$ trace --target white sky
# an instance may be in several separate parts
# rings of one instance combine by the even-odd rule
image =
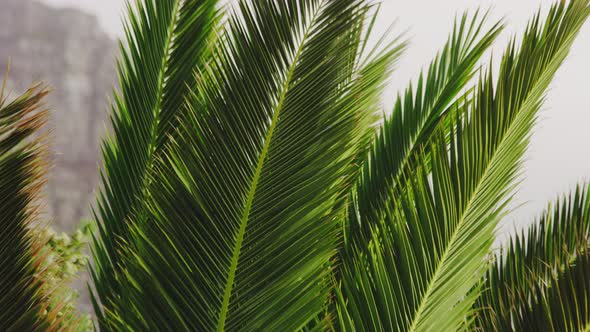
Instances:
[[[586,99],[590,91],[590,22],[584,28],[572,51],[571,55],[559,72],[548,95],[541,117],[541,122],[536,129],[527,158],[525,177],[517,198],[518,203],[525,204],[508,219],[523,225],[544,208],[546,202],[560,193],[568,190],[581,180],[590,180],[590,98]],[[548,8],[552,2],[547,0],[414,0],[410,1],[394,0],[383,0],[382,10],[377,23],[377,32],[384,32],[395,20],[399,31],[408,29],[411,40],[411,46],[401,62],[385,100],[387,105],[391,105],[397,91],[405,86],[408,81],[416,76],[421,67],[425,66],[444,42],[452,26],[454,15],[470,8],[492,8],[492,18],[497,19],[505,17],[507,28],[494,49],[494,54],[500,54],[509,36],[521,32],[528,19],[539,7]],[[115,37],[120,34],[124,0],[40,0],[58,6],[71,6],[81,8],[96,14],[106,31]]]

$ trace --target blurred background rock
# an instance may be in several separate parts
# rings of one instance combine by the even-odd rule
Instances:
[[[0,19],[0,65],[4,70],[10,58],[9,88],[19,91],[26,89],[32,81],[44,80],[53,90],[47,102],[51,117],[50,121],[53,167],[50,173],[47,188],[47,210],[54,220],[53,225],[57,230],[70,232],[81,220],[89,215],[89,205],[93,200],[98,178],[99,147],[100,137],[104,132],[109,98],[115,78],[115,60],[117,43],[103,31],[95,17],[75,9],[55,8],[30,0],[1,0]]]

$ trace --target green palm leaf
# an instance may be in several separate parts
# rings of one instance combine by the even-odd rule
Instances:
[[[539,331],[588,331],[590,327],[590,253],[586,250],[572,262],[565,262],[563,272],[560,276],[552,275],[548,281],[551,285],[550,289],[541,283],[533,285],[533,295],[538,301],[527,307],[522,315],[522,320],[515,320],[514,325],[516,331],[530,330]]]
[[[511,239],[506,248],[500,252],[497,259],[486,274],[482,293],[476,303],[477,315],[474,328],[478,330],[488,330],[519,331],[526,326],[534,327],[538,331],[550,330],[555,331],[583,330],[582,325],[576,324],[588,324],[590,318],[588,308],[589,287],[582,280],[589,280],[588,239],[590,232],[590,187],[585,185],[550,205],[538,222],[521,234]]]
[[[496,224],[507,211],[506,206],[510,199],[537,112],[542,104],[544,93],[552,78],[567,54],[575,36],[590,13],[589,1],[584,0],[554,5],[543,25],[538,14],[529,25],[519,49],[513,41],[504,55],[496,88],[491,73],[482,78],[473,96],[466,101],[459,112],[468,115],[463,117],[453,111],[451,131],[441,129],[433,145],[432,157],[429,161],[422,157],[399,189],[391,192],[395,200],[390,201],[381,222],[372,229],[373,240],[368,249],[357,248],[355,263],[344,267],[338,312],[341,328],[347,330],[449,331],[460,329],[479,293],[475,286],[485,271],[481,266],[493,243]],[[445,143],[450,134],[450,147]]]
[[[61,308],[55,302],[53,308],[49,308],[50,294],[43,281],[43,267],[46,263],[41,252],[43,243],[30,229],[31,224],[38,221],[40,210],[39,197],[44,180],[46,146],[36,134],[46,121],[46,112],[39,110],[43,99],[48,92],[40,86],[35,86],[9,103],[5,98],[3,92],[0,96],[0,331],[57,331],[62,323],[58,315]]]
[[[456,101],[457,97],[474,75],[477,62],[502,30],[502,26],[498,22],[488,30],[484,31],[485,14],[481,19],[479,13],[470,18],[465,14],[456,22],[454,30],[446,44],[430,65],[426,74],[420,74],[415,91],[411,84],[403,97],[399,97],[391,115],[386,118],[375,139],[359,179],[357,187],[357,197],[349,215],[347,239],[349,250],[354,242],[360,246],[371,238],[371,225],[377,222],[382,214],[389,199],[389,189],[396,185],[405,170],[410,167],[412,156],[425,148],[434,130],[442,120],[444,116]]]
[[[127,45],[121,44],[122,55],[118,65],[120,92],[115,95],[111,117],[113,133],[104,140],[102,149],[104,166],[102,174],[102,189],[94,215],[98,224],[99,236],[94,242],[93,250],[95,265],[93,276],[97,299],[106,304],[117,299],[119,288],[117,273],[122,267],[121,248],[130,244],[128,219],[135,211],[144,194],[148,179],[148,175],[158,155],[178,125],[178,120],[185,113],[183,101],[196,83],[194,72],[208,61],[213,48],[219,17],[216,0],[141,0],[128,5],[129,20],[125,27]],[[96,308],[99,315],[102,309]]]
[[[133,238],[125,273],[128,287],[121,287],[121,304],[106,309],[112,329],[121,330],[293,330],[303,327],[321,313],[330,290],[329,276],[331,260],[337,248],[339,226],[333,208],[350,186],[355,168],[353,163],[359,151],[387,70],[400,51],[396,43],[366,60],[361,56],[364,25],[372,5],[359,0],[306,0],[270,1],[242,1],[229,20],[226,32],[210,63],[198,73],[197,87],[188,103],[189,111],[151,177],[144,213],[134,218]]]

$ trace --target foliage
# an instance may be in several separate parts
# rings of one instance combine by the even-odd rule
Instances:
[[[476,302],[477,314],[475,324],[479,330],[520,330],[533,327],[537,330],[549,329],[559,331],[583,330],[590,322],[589,300],[590,296],[589,288],[590,274],[588,256],[590,229],[590,186],[584,184],[571,193],[550,204],[539,220],[527,230],[512,237],[506,246],[500,250],[493,264],[487,272],[482,293]]]
[[[80,317],[75,310],[76,291],[66,286],[79,277],[80,272],[86,269],[88,258],[84,253],[93,225],[86,222],[76,231],[71,239],[67,234],[57,234],[43,224],[39,194],[44,181],[47,154],[46,138],[38,133],[46,121],[47,112],[41,108],[43,99],[49,91],[40,85],[35,85],[9,103],[5,97],[0,97],[0,188],[0,221],[2,228],[0,239],[0,260],[4,264],[0,271],[0,305],[4,310],[0,320],[0,329],[4,331],[88,331],[92,329],[91,316]]]
[[[121,57],[118,63],[118,71],[121,91],[115,95],[111,117],[113,135],[105,138],[102,146],[104,167],[101,175],[103,184],[94,214],[98,227],[98,234],[93,242],[94,266],[92,270],[96,300],[108,307],[128,304],[118,302],[122,289],[118,288],[119,272],[124,268],[121,255],[122,249],[130,244],[129,218],[136,208],[136,202],[140,201],[149,180],[148,173],[184,112],[183,102],[189,90],[195,83],[194,71],[209,59],[219,17],[215,0],[146,0],[128,4],[129,20],[125,27],[128,44],[121,46]],[[97,316],[102,317],[102,310],[96,307]]]
[[[521,39],[512,38],[502,57],[499,69],[478,64],[503,28],[503,23],[486,23],[487,13],[459,16],[448,40],[427,69],[398,98],[392,113],[380,120],[382,92],[407,43],[401,38],[385,36],[375,48],[367,47],[379,5],[367,0],[241,0],[225,14],[215,0],[141,0],[129,5],[126,38],[118,64],[120,91],[115,93],[111,115],[112,132],[103,141],[102,183],[91,223],[70,237],[45,231],[34,233],[28,227],[36,217],[35,202],[42,179],[44,147],[33,134],[45,120],[35,112],[45,92],[34,89],[0,110],[0,218],[0,261],[0,314],[0,330],[86,330],[90,320],[78,317],[72,306],[76,293],[61,286],[76,277],[87,262],[81,251],[90,233],[93,263],[89,268],[98,328],[103,331],[198,331],[223,330],[320,331],[588,330],[590,326],[589,186],[584,186],[552,205],[528,232],[515,236],[499,253],[493,250],[496,226],[507,213],[522,172],[522,160],[548,86],[590,13],[590,0],[560,1],[544,17],[539,13],[530,22]]]
[[[346,249],[351,251],[353,246],[367,243],[371,235],[371,227],[382,217],[388,201],[392,199],[389,194],[390,189],[398,185],[404,174],[411,166],[416,155],[429,147],[429,141],[435,130],[452,108],[456,108],[466,95],[469,82],[477,72],[476,66],[484,53],[503,29],[503,25],[499,21],[487,29],[485,25],[487,16],[477,12],[472,18],[465,14],[456,21],[454,30],[443,48],[431,63],[426,72],[420,74],[415,87],[410,83],[404,94],[398,97],[391,115],[387,116],[379,129],[365,161],[356,188],[356,196],[350,210],[346,224],[348,227]]]
[[[76,323],[71,321],[66,322],[60,312],[63,306],[57,302],[51,307],[47,306],[52,300],[53,293],[46,283],[44,265],[47,259],[41,254],[43,243],[30,229],[33,223],[39,221],[38,216],[40,212],[39,192],[44,180],[46,147],[43,138],[34,135],[46,123],[46,112],[41,110],[43,97],[49,92],[40,85],[34,86],[8,103],[3,86],[0,101],[0,263],[0,321],[0,331],[58,331],[62,323]]]
[[[106,303],[101,325],[118,330],[173,330],[248,329],[292,330],[303,326],[323,311],[325,299],[330,291],[328,262],[335,252],[338,228],[331,210],[346,190],[355,167],[348,161],[355,158],[359,139],[368,124],[389,66],[398,55],[400,47],[394,44],[368,58],[362,58],[363,24],[371,8],[362,1],[291,1],[242,3],[238,11],[231,16],[209,63],[200,70],[196,87],[188,99],[183,120],[161,159],[157,160],[148,185],[144,207],[129,220],[133,238],[124,256],[125,276],[113,282],[120,291],[120,305]],[[302,252],[292,245],[295,241],[310,250]],[[151,295],[156,290],[161,296],[156,302]]]
[[[93,325],[90,314],[86,313],[83,314],[76,312],[76,306],[79,295],[78,291],[68,285],[80,277],[88,266],[88,256],[85,252],[89,243],[93,229],[93,224],[89,221],[83,221],[71,236],[66,233],[58,233],[50,228],[40,228],[40,232],[37,236],[45,243],[40,255],[45,257],[42,268],[45,272],[43,276],[46,291],[56,290],[48,306],[49,312],[54,306],[59,306],[58,316],[68,315],[68,319],[64,319],[63,322],[74,320],[78,320],[76,331],[89,331],[93,330]],[[66,323],[62,323],[60,328],[67,328]]]
[[[503,56],[497,84],[490,73],[481,75],[475,90],[449,116],[452,125],[447,128],[443,123],[433,136],[430,158],[419,154],[417,166],[410,170],[398,189],[394,187],[383,217],[371,230],[372,238],[368,248],[359,247],[351,264],[343,267],[343,278],[338,310],[339,320],[346,330],[390,330],[409,331],[438,329],[448,331],[461,329],[480,291],[477,286],[485,271],[481,266],[492,247],[496,225],[507,212],[507,205],[510,201],[537,112],[541,107],[545,91],[559,66],[565,58],[576,35],[590,13],[588,2],[578,1],[567,5],[563,3],[553,6],[544,24],[539,14],[531,21],[519,46],[512,40]]]

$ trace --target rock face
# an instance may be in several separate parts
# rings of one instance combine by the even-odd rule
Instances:
[[[51,111],[50,127],[51,131],[54,167],[49,176],[47,197],[49,213],[53,218],[55,227],[60,230],[71,230],[81,219],[89,215],[89,207],[94,198],[94,191],[97,186],[100,138],[104,134],[109,98],[115,78],[115,58],[117,46],[101,29],[96,18],[80,11],[69,9],[57,9],[29,0],[2,0],[0,12],[0,64],[2,73],[10,57],[10,70],[9,77],[15,90],[22,91],[32,82],[42,80],[54,90],[47,102],[47,106]]]

